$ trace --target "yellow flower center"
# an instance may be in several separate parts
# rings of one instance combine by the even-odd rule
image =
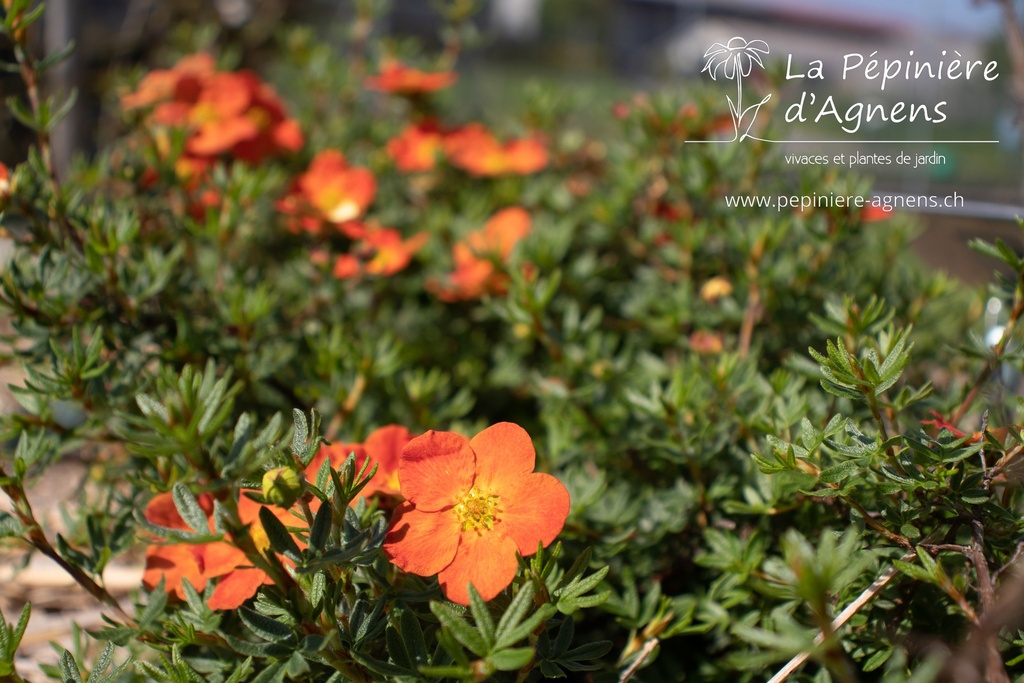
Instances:
[[[472,529],[479,531],[483,529],[493,530],[497,515],[501,512],[499,496],[486,493],[474,487],[465,493],[454,507],[454,511],[458,515],[463,532]]]
[[[262,525],[258,523],[253,523],[250,528],[250,536],[256,548],[262,552],[270,547],[270,541]]]

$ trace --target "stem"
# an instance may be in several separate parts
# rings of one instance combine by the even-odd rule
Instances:
[[[829,626],[833,633],[838,630],[864,606],[871,600],[899,573],[895,567],[891,567],[884,572],[834,619]],[[792,659],[767,682],[770,683],[782,683],[804,663],[810,656],[811,652],[802,652]],[[900,560],[905,562],[912,561],[916,556],[916,551],[911,551],[903,556]],[[826,639],[823,631],[817,635],[814,641],[815,646],[819,645]]]
[[[1024,272],[1018,276],[1018,284],[1013,308],[1000,340],[993,349],[993,357],[986,364],[977,377],[972,388],[968,393],[952,418],[951,423],[955,425],[960,422],[978,395],[984,383],[988,380],[999,365],[1007,345],[1015,330],[1016,325],[1024,311],[1024,296],[1022,296],[1022,288],[1024,288]]]
[[[82,587],[99,602],[115,611],[125,625],[134,628],[136,624],[132,617],[128,615],[116,599],[104,588],[95,581],[81,568],[69,562],[59,554],[46,537],[40,525],[34,516],[30,503],[21,486],[17,484],[9,484],[0,487],[11,500],[14,506],[14,510],[20,521],[27,529],[25,536],[26,540],[39,551],[56,563]],[[1,465],[0,466],[0,479],[9,477]]]
[[[995,587],[988,563],[984,553],[984,530],[980,519],[973,519],[971,522],[972,542],[968,552],[978,580],[978,588],[981,604],[981,612],[982,616],[986,615],[995,604]],[[985,652],[985,680],[989,683],[1009,683],[1009,678],[1006,672],[999,649],[999,643],[998,632],[985,638],[983,645]]]
[[[843,501],[849,505],[859,513],[865,521],[866,525],[882,535],[890,541],[907,548],[912,548],[913,544],[910,540],[903,536],[892,531],[873,518],[863,506],[848,496],[839,496]],[[838,485],[834,485],[829,488],[839,488]]]
[[[26,92],[30,107],[37,124],[35,128],[40,153],[47,173],[53,196],[53,204],[50,210],[51,217],[58,222],[64,233],[71,241],[80,253],[84,251],[83,239],[71,225],[62,211],[58,210],[58,199],[60,195],[60,184],[53,158],[49,131],[38,124],[40,120],[39,74],[35,61],[32,57],[28,45],[28,28],[16,28],[11,33],[14,43],[14,53],[19,66],[21,76],[26,88]]]
[[[651,638],[643,644],[637,656],[628,668],[623,672],[618,680],[618,683],[628,683],[631,679],[657,646],[659,643],[659,638]]]
[[[766,236],[762,235],[753,246],[750,257],[746,265],[746,274],[749,279],[747,301],[743,316],[738,344],[738,351],[741,357],[747,357],[752,343],[753,330],[761,313],[761,290],[758,282],[759,264],[765,245]]]

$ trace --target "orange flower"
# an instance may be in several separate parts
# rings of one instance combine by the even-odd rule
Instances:
[[[186,152],[198,156],[215,156],[229,152],[237,158],[254,163],[281,151],[296,151],[302,147],[303,140],[296,122],[286,118],[283,107],[271,87],[262,83],[253,72],[243,71],[235,73],[217,73],[208,78],[198,100],[189,113],[189,122],[195,131],[186,144]]]
[[[10,194],[11,187],[10,184],[10,172],[7,166],[0,161],[0,203],[7,199]]]
[[[272,584],[273,580],[261,569],[254,567],[244,552],[232,543],[225,541],[203,545],[203,579],[218,578],[218,582],[207,604],[212,610],[229,610],[237,608],[256,594],[260,586]],[[286,526],[296,526],[300,518],[277,506],[264,506],[243,495],[239,500],[238,507],[240,521],[249,527],[249,535],[258,549],[264,552],[270,545],[266,532],[259,518],[260,508],[266,507]],[[294,539],[301,550],[306,547],[300,539]],[[290,560],[284,559],[285,564],[290,564]]]
[[[723,339],[719,334],[705,330],[697,330],[690,335],[689,341],[691,349],[700,354],[713,355],[722,353],[724,346]]]
[[[354,252],[338,256],[335,262],[333,273],[338,279],[347,279],[356,277],[364,273],[379,276],[391,276],[406,268],[411,261],[412,257],[429,239],[428,233],[421,232],[405,240],[396,229],[382,227],[372,221],[366,224],[354,222],[347,222],[338,226],[339,230],[351,239],[358,240]]]
[[[329,459],[334,468],[339,468],[353,451],[356,455],[356,470],[358,471],[369,457],[370,464],[368,470],[377,465],[377,472],[362,491],[363,497],[377,494],[400,497],[398,477],[399,458],[403,448],[413,437],[406,427],[395,425],[387,425],[376,430],[369,435],[363,444],[333,444],[329,446],[323,446],[307,468],[307,479],[314,480],[324,460]]]
[[[186,599],[182,584],[185,578],[200,592],[205,588],[206,578],[203,574],[203,553],[204,545],[177,543],[175,544],[151,545],[147,547],[145,555],[145,568],[142,580],[147,590],[152,590],[163,577],[166,591],[174,594],[181,599]],[[191,531],[177,511],[171,493],[162,493],[153,498],[147,505],[144,515],[148,521],[162,527],[186,531]],[[212,512],[213,506],[211,497],[205,493],[198,498],[199,505],[209,516]]]
[[[456,433],[431,431],[412,440],[403,448],[399,465],[399,479],[406,502],[397,508],[384,543],[384,553],[401,570],[423,576],[436,575],[447,599],[468,606],[471,583],[485,601],[492,599],[511,583],[517,568],[516,552],[525,557],[536,552],[538,543],[548,546],[561,531],[571,506],[568,491],[554,476],[533,472],[536,458],[531,438],[520,426],[504,422],[485,429],[470,440]]]
[[[281,212],[299,217],[298,227],[314,232],[319,232],[321,221],[341,224],[362,216],[376,194],[376,179],[367,168],[349,166],[343,154],[336,150],[323,150],[315,156],[306,172],[299,176],[288,195],[278,202],[277,207]]]
[[[457,79],[457,75],[453,71],[437,72],[426,72],[406,66],[395,60],[389,60],[382,63],[380,75],[368,77],[363,81],[366,88],[401,95],[415,95],[433,92],[451,86]]]
[[[183,580],[187,579],[198,591],[202,591],[210,579],[219,579],[207,604],[211,609],[220,610],[235,609],[255,594],[261,585],[269,584],[273,582],[264,571],[253,566],[242,550],[228,540],[202,544],[180,543],[147,547],[146,566],[143,577],[143,585],[152,590],[163,577],[166,590],[184,599]],[[184,530],[189,529],[176,510],[170,492],[156,495],[147,507],[145,515],[150,522],[166,527]],[[243,495],[238,502],[239,520],[249,527],[249,535],[261,551],[269,547],[269,541],[259,518],[259,510],[263,506]],[[287,526],[295,526],[301,519],[278,507],[268,507]],[[208,517],[212,514],[212,499],[205,494],[197,499]],[[305,545],[297,538],[296,542],[301,549]]]
[[[443,152],[443,136],[436,123],[421,123],[407,126],[398,136],[391,139],[387,144],[387,151],[399,170],[405,173],[431,170],[435,167],[438,156]]]
[[[339,279],[348,279],[356,277],[361,272],[361,264],[358,258],[350,254],[342,254],[336,258],[332,272],[334,276]]]
[[[446,286],[438,288],[438,296],[445,301],[466,300],[476,298],[486,293],[502,293],[507,285],[507,276],[496,268],[495,261],[507,262],[515,245],[531,231],[531,220],[529,214],[521,207],[510,207],[496,213],[481,230],[470,234],[465,240],[454,245],[453,254],[456,269],[447,279]]]
[[[541,170],[547,166],[549,159],[547,149],[537,137],[516,139],[503,144],[480,124],[474,122],[444,137],[444,149],[453,165],[473,175],[487,177],[511,174],[530,174]]]
[[[424,245],[429,238],[428,232],[421,232],[407,239],[403,239],[401,235],[397,230],[385,228],[371,231],[367,235],[365,239],[366,244],[375,251],[374,256],[366,263],[366,272],[372,275],[390,276],[406,268],[411,260],[412,256]]]
[[[954,424],[941,415],[938,411],[933,410],[929,412],[933,416],[933,420],[922,420],[920,424],[933,426],[935,431],[939,432],[944,429],[948,430],[955,438],[960,438],[969,437],[965,443],[972,444],[980,442],[984,435],[979,431],[969,435],[955,426]],[[988,429],[987,433],[991,435],[997,440],[1001,442],[1005,440],[1009,432],[1008,427],[998,427],[1000,428]]]
[[[871,203],[864,206],[861,210],[859,216],[861,221],[866,223],[871,222],[883,221],[892,217],[892,209],[887,209],[883,206]]]
[[[287,117],[285,110],[274,90],[250,71],[228,72],[216,71],[213,59],[207,54],[197,54],[183,59],[171,70],[152,72],[141,81],[138,90],[122,97],[122,107],[131,109],[155,105],[150,121],[156,125],[183,128],[189,132],[184,149],[188,156],[206,158],[227,154],[250,163],[257,163],[270,155],[301,149],[304,140],[297,122]]]
[[[213,57],[207,53],[199,53],[182,58],[173,68],[166,70],[156,70],[147,74],[140,82],[136,91],[122,96],[121,105],[123,109],[128,110],[144,107],[168,101],[195,102],[201,89],[203,79],[215,72],[216,66]]]

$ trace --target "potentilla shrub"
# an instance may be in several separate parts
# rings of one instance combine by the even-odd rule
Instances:
[[[906,250],[912,232],[899,218],[841,208],[786,212],[724,204],[730,194],[869,193],[867,180],[825,169],[787,167],[768,145],[685,145],[721,137],[729,118],[711,92],[650,94],[605,106],[600,140],[579,129],[569,97],[536,89],[517,120],[470,120],[459,114],[458,49],[470,31],[466,2],[447,7],[449,43],[437,58],[371,40],[375,3],[360,3],[346,45],[318,44],[302,29],[283,36],[278,91],[260,74],[228,67],[211,45],[126,82],[117,93],[124,134],[95,160],[58,175],[50,159],[49,132],[67,107],[38,93],[38,79],[53,63],[26,48],[39,13],[25,0],[4,0],[4,24],[29,94],[11,110],[39,139],[28,161],[0,170],[3,229],[14,245],[0,300],[11,327],[4,358],[26,372],[16,412],[4,417],[1,486],[14,508],[0,519],[5,542],[51,556],[108,611],[109,622],[49,674],[59,680],[278,681],[533,680],[760,681],[793,659],[779,680],[1002,679],[1020,660],[1018,556],[1022,547],[1017,404],[1004,382],[1019,360],[1024,264],[1006,245],[979,245],[1011,273],[992,290],[1011,313],[994,347],[973,333],[979,296],[916,263]],[[27,486],[46,484],[48,467],[71,452],[97,466],[61,535],[39,523],[24,495]],[[127,601],[111,597],[101,578],[110,561],[143,562],[138,592]],[[0,679],[21,680],[13,656],[31,614],[0,627]]]

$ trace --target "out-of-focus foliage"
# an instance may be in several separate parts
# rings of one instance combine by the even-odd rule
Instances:
[[[849,208],[795,211],[726,205],[730,195],[869,195],[868,181],[828,169],[788,167],[763,143],[688,144],[721,138],[730,120],[717,93],[660,92],[608,107],[619,132],[600,141],[575,128],[560,92],[532,91],[515,120],[459,121],[448,93],[469,16],[469,2],[446,5],[447,48],[437,57],[371,41],[373,3],[362,3],[345,45],[320,45],[303,29],[282,32],[281,96],[260,77],[202,53],[121,86],[125,133],[116,145],[59,179],[50,164],[47,134],[64,105],[40,98],[30,82],[51,65],[23,49],[36,11],[18,0],[4,3],[4,22],[32,97],[10,103],[17,117],[38,132],[39,145],[2,185],[3,227],[15,250],[0,282],[0,300],[13,329],[4,358],[26,370],[19,411],[0,420],[6,443],[0,485],[15,504],[0,532],[54,558],[111,611],[111,624],[92,636],[113,645],[65,658],[52,675],[62,680],[273,681],[581,678],[659,681],[754,681],[802,651],[812,656],[789,680],[926,680],[943,666],[1016,667],[1021,657],[999,599],[1024,540],[1019,501],[1017,406],[1002,384],[1019,359],[1024,263],[1005,245],[979,245],[1013,273],[993,291],[1012,311],[1001,340],[990,346],[976,335],[974,296],[908,256],[910,230],[899,218],[873,224]],[[462,606],[443,599],[442,584],[468,545],[420,577],[389,562],[405,514],[419,519],[407,531],[441,542],[422,529],[437,512],[408,473],[421,448],[403,445],[430,430],[469,435],[500,422],[518,423],[533,438],[539,469],[563,482],[572,503],[556,544],[523,548],[507,583],[488,549],[474,566],[505,587],[486,603],[475,588]],[[100,463],[109,486],[80,502],[81,526],[54,538],[34,517],[23,490],[71,450]],[[457,492],[458,536],[506,543],[512,511],[477,489]],[[133,605],[117,605],[100,579],[110,560],[145,545],[148,576]],[[0,630],[0,675],[9,675],[28,613]],[[470,442],[475,458],[494,451],[485,432]],[[519,448],[524,465],[501,481],[528,481],[528,449]],[[929,658],[935,642],[955,648],[950,662]],[[532,529],[544,545],[558,519]],[[852,619],[831,623],[852,602]]]

